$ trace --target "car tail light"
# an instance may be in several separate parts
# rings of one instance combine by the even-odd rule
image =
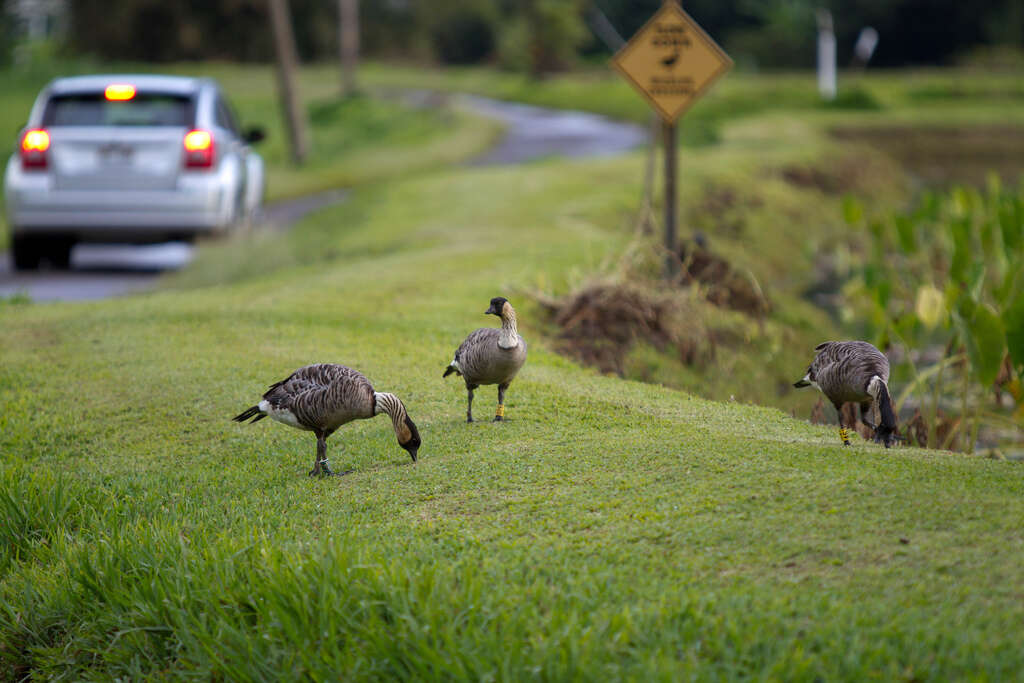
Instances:
[[[110,84],[105,89],[105,99],[112,101],[125,101],[133,99],[136,93],[136,89],[134,85],[128,84]]]
[[[209,168],[213,166],[214,150],[214,142],[211,132],[204,130],[192,130],[184,136],[185,160],[185,168]]]
[[[43,129],[28,129],[22,136],[20,148],[21,161],[23,169],[47,169],[47,152],[50,146],[50,137],[47,131]]]

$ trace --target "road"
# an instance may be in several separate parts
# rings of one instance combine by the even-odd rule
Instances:
[[[583,112],[556,110],[471,96],[459,96],[461,104],[478,114],[500,120],[506,127],[503,137],[494,147],[468,163],[472,165],[514,164],[550,157],[586,158],[619,154],[643,144],[647,134],[643,128]],[[193,254],[193,246],[183,243],[144,245],[77,244],[73,250],[70,270],[21,273],[12,271],[8,252],[0,252],[0,298],[24,294],[34,301],[102,299],[152,288],[161,272],[180,269],[189,263]],[[270,204],[264,209],[263,223],[285,229],[309,213],[345,200],[345,190],[332,190],[302,198]]]

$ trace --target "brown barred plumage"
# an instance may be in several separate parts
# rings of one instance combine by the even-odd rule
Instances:
[[[390,416],[400,446],[408,451],[414,463],[421,443],[416,426],[408,416],[404,404],[392,394],[375,392],[367,378],[359,372],[343,365],[331,364],[314,364],[298,369],[287,378],[270,386],[260,402],[232,419],[241,422],[251,418],[253,423],[267,416],[293,427],[314,432],[317,437],[317,456],[310,475],[333,474],[326,459],[326,439],[341,426],[353,420],[370,418],[382,412]]]
[[[443,378],[454,372],[463,377],[468,393],[467,422],[473,422],[472,411],[473,392],[479,385],[498,384],[498,406],[494,421],[502,421],[504,417],[504,395],[509,385],[525,362],[527,353],[526,343],[517,331],[517,321],[514,309],[505,297],[496,297],[491,300],[489,309],[485,313],[499,316],[502,321],[502,328],[483,328],[475,330],[462,342],[444,373]]]
[[[841,409],[843,404],[849,402],[859,403],[861,419],[874,433],[873,438],[888,448],[896,438],[896,422],[887,385],[890,370],[888,360],[879,350],[869,343],[861,341],[823,342],[814,349],[817,353],[803,378],[793,385],[797,387],[815,386],[832,402],[839,414],[840,437],[845,445],[850,445],[846,428],[843,423]],[[871,417],[872,406],[878,406],[881,420],[877,428]]]

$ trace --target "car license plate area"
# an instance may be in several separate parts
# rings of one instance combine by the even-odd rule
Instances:
[[[134,155],[133,150],[130,146],[121,144],[111,143],[99,147],[97,151],[98,160],[100,165],[106,167],[131,167],[133,162]]]

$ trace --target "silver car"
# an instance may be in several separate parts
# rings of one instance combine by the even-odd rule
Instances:
[[[264,160],[249,147],[264,136],[259,128],[242,132],[218,85],[210,79],[148,75],[94,75],[55,79],[38,96],[5,169],[4,188],[14,266],[19,269],[37,269],[42,259],[59,269],[69,266],[71,246],[80,241],[143,243],[193,239],[198,236],[222,234],[251,219],[260,210],[264,189]]]

